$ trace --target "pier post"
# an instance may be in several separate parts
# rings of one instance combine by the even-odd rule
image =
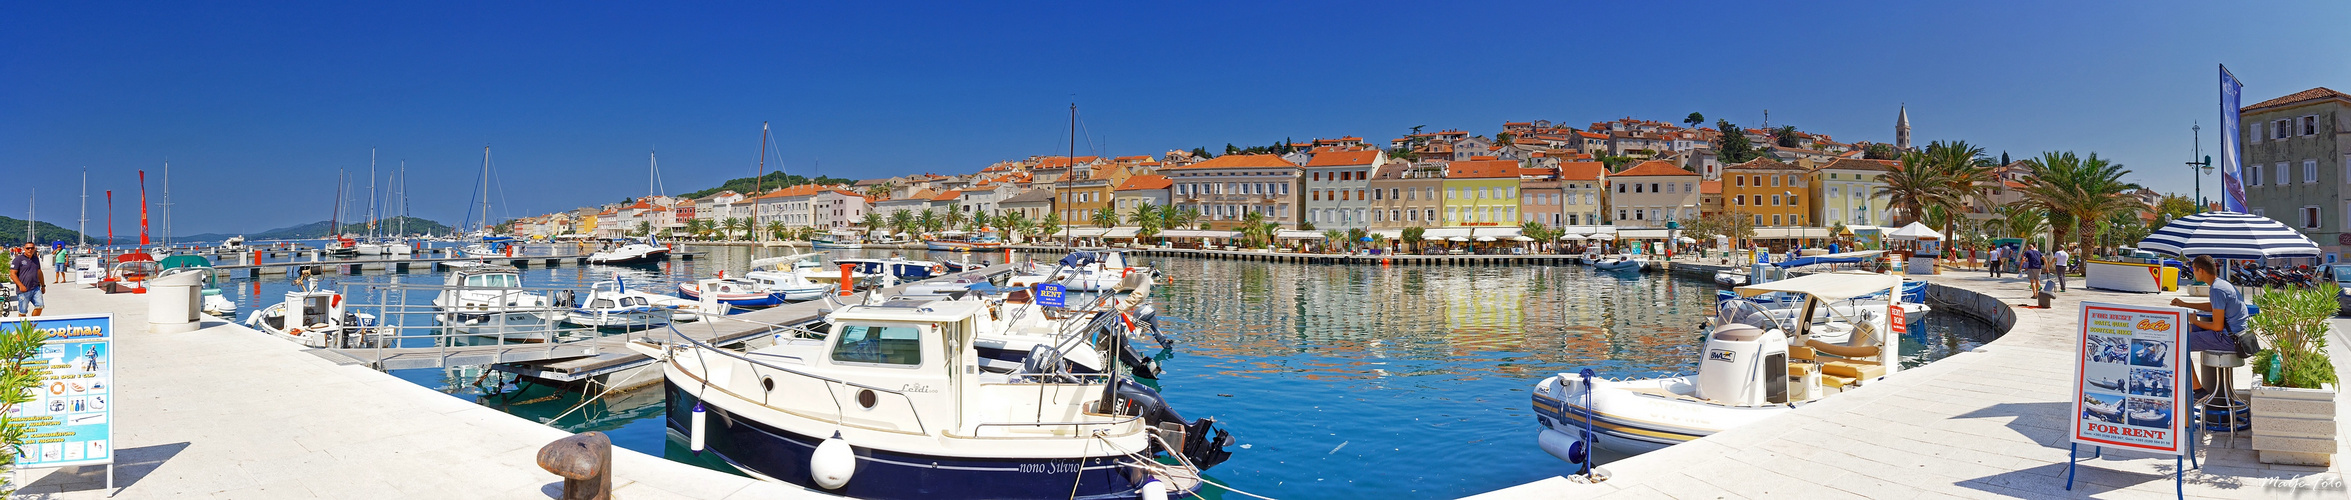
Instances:
[[[564,478],[561,500],[609,500],[611,496],[611,441],[602,432],[590,431],[561,439],[544,446],[537,455],[537,462],[543,469]]]

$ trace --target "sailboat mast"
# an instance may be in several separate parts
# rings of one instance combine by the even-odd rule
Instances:
[[[760,230],[759,218],[760,214],[759,202],[755,201],[764,194],[764,162],[767,156],[767,146],[769,142],[769,123],[763,120],[760,145],[761,151],[758,163],[759,167],[758,175],[755,179],[755,188],[752,198],[753,216],[750,222],[750,230],[755,236],[755,240],[764,242],[766,237]]]
[[[338,168],[338,177],[337,188],[333,211],[330,218],[330,225],[327,229],[325,239],[334,240],[339,229],[341,212],[343,205],[344,186],[347,175],[346,171]]]
[[[170,190],[170,168],[168,158],[164,164],[163,194],[162,203],[163,234],[161,239],[165,248],[169,248],[172,231],[171,227],[172,217]]]
[[[1070,132],[1068,162],[1065,166],[1065,172],[1058,180],[1060,185],[1064,186],[1061,197],[1067,197],[1071,196],[1065,187],[1068,180],[1075,174],[1077,166],[1074,161],[1074,152],[1076,128],[1076,106],[1073,101],[1070,106],[1070,115],[1069,128]],[[1060,231],[1064,236],[1065,247],[1072,247],[1072,237],[1069,233],[1069,228],[1077,214],[1073,211],[1063,210],[1069,214],[1062,217],[1063,226]]]
[[[28,210],[26,220],[27,226],[25,234],[25,242],[30,243],[37,243],[35,211],[37,204],[37,189],[29,189],[30,193],[28,196]]]
[[[369,240],[374,240],[376,236],[377,210],[376,184],[375,183],[376,149],[371,148],[369,176],[370,174],[369,192],[370,190],[368,220],[367,228]]]
[[[77,246],[82,247],[86,247],[87,198],[87,169],[85,167],[82,177],[82,181],[80,197],[80,212],[79,219],[77,223]]]
[[[477,230],[486,235],[490,232],[488,223],[490,206],[489,187],[489,169],[490,153],[489,146],[484,147],[484,159],[481,177],[483,185],[480,199],[483,211]]]
[[[405,162],[403,160],[397,173],[398,180],[395,184],[400,193],[399,200],[400,213],[399,230],[399,235],[406,236],[406,225],[408,221],[408,205],[405,187]]]

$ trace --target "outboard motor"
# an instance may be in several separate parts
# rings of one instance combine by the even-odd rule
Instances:
[[[561,307],[576,307],[577,305],[575,292],[572,290],[561,290],[556,293],[555,302],[554,306]]]
[[[1203,471],[1228,459],[1231,453],[1224,448],[1233,444],[1234,439],[1228,432],[1216,428],[1214,418],[1203,418],[1196,421],[1184,420],[1158,392],[1135,381],[1121,378],[1114,386],[1121,404],[1120,413],[1141,416],[1146,424],[1154,428],[1165,422],[1179,423],[1186,431],[1182,447],[1184,457]]]
[[[1136,377],[1156,380],[1162,372],[1158,361],[1154,358],[1144,356],[1134,349],[1125,336],[1113,335],[1107,337],[1119,358],[1119,362],[1130,367],[1130,372]]]
[[[1161,345],[1163,349],[1172,347],[1172,340],[1161,331],[1155,305],[1146,304],[1136,309],[1133,314],[1138,322],[1148,325],[1148,333]]]
[[[1697,381],[1696,396],[1727,405],[1744,406],[1787,402],[1787,383],[1788,341],[1785,334],[1746,324],[1727,324],[1716,327],[1705,343]]]

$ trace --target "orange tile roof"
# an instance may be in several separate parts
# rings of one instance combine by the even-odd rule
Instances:
[[[932,201],[949,201],[959,198],[964,192],[960,190],[948,190],[929,199]]]
[[[1658,160],[1649,160],[1611,175],[1613,177],[1644,176],[1697,176],[1698,174],[1691,172],[1666,161]]]
[[[1505,160],[1479,160],[1456,161],[1447,163],[1447,179],[1498,178],[1514,178],[1518,176],[1519,163],[1515,161]]]
[[[2268,100],[2245,107],[2240,111],[2250,111],[2260,108],[2274,107],[2306,101],[2326,99],[2340,99],[2351,101],[2351,96],[2325,87],[2319,87]]]
[[[1718,180],[1716,181],[1700,181],[1700,194],[1714,194],[1718,195],[1722,193],[1722,182]]]
[[[1885,171],[1890,169],[1895,162],[1890,160],[1878,160],[1847,158],[1840,158],[1816,168],[1815,170],[1829,169],[1875,171]]]
[[[1746,162],[1725,166],[1725,170],[1797,170],[1801,168],[1789,164],[1768,158],[1760,157]]]
[[[1557,174],[1557,170],[1549,168],[1522,168],[1518,171],[1520,176],[1549,176]]]
[[[764,199],[813,195],[825,188],[821,186],[810,184],[794,186],[774,190],[767,194],[756,197],[754,199]]]
[[[1314,155],[1305,166],[1309,167],[1328,166],[1348,166],[1369,165],[1373,164],[1381,152],[1376,150],[1347,151],[1333,150],[1318,153]]]
[[[1119,191],[1133,191],[1166,189],[1172,186],[1172,182],[1168,177],[1157,175],[1137,175],[1130,178],[1114,190]]]
[[[1215,168],[1254,168],[1277,167],[1296,167],[1297,165],[1281,158],[1279,155],[1263,154],[1252,155],[1246,154],[1231,154],[1184,166],[1171,168],[1185,170]]]
[[[1040,158],[1036,167],[1041,169],[1048,168],[1067,168],[1073,161],[1070,157],[1057,156]],[[1099,156],[1082,156],[1080,157],[1075,157],[1074,162],[1080,164],[1097,161]]]
[[[1576,161],[1574,162],[1560,162],[1561,180],[1574,181],[1599,181],[1606,172],[1605,163],[1593,161]]]

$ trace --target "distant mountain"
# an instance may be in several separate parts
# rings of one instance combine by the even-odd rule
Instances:
[[[79,240],[79,233],[45,222],[36,222],[35,231],[38,237],[36,241],[45,245],[51,242],[62,241],[72,245]],[[24,242],[25,220],[0,216],[0,243],[17,244]],[[103,237],[91,239],[91,244],[104,244]],[[131,236],[135,238],[135,233]]]
[[[249,241],[299,239],[316,239],[326,237],[331,221],[321,221],[273,229],[257,233],[243,234]],[[430,220],[411,217],[394,217],[378,221],[377,226],[378,235],[393,236],[395,231],[403,230],[401,223],[405,220],[405,234],[447,234],[451,232],[449,226]],[[237,234],[206,233],[194,235],[176,236],[174,241],[215,241],[224,240]],[[363,222],[344,224],[342,234],[367,234],[367,225]]]
[[[739,193],[752,193],[760,187],[771,190],[778,188],[806,184],[850,184],[856,181],[852,179],[844,179],[819,176],[813,180],[799,175],[787,175],[782,172],[771,172],[760,178],[747,177],[732,179],[719,186],[681,195],[682,198],[691,199],[698,198],[722,191],[730,190]]]

